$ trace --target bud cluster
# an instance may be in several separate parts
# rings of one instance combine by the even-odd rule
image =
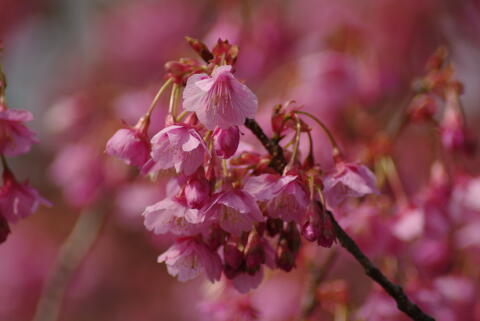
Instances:
[[[302,247],[302,238],[329,248],[336,240],[332,222],[326,212],[327,207],[332,209],[348,197],[359,197],[376,192],[375,177],[367,167],[345,161],[332,134],[321,121],[290,103],[276,106],[272,118],[275,142],[279,144],[288,136],[292,140],[282,146],[288,165],[281,171],[271,166],[276,156],[259,152],[242,140],[242,126],[247,119],[254,118],[258,107],[257,97],[248,87],[234,76],[234,66],[239,49],[220,39],[212,52],[198,40],[187,38],[191,46],[208,63],[204,65],[191,59],[182,59],[166,64],[167,80],[149,109],[133,128],[119,129],[107,143],[106,152],[137,168],[141,174],[153,177],[161,170],[170,170],[176,174],[170,182],[166,198],[146,208],[143,215],[146,228],[156,234],[173,234],[177,240],[157,261],[165,263],[170,274],[185,282],[204,272],[210,281],[218,281],[223,274],[237,290],[243,293],[259,285],[263,277],[265,266],[289,271],[293,269]],[[314,159],[311,129],[306,122],[307,117],[313,120],[325,131],[333,146],[333,156],[336,166],[331,172],[323,173]],[[169,111],[164,128],[150,138],[147,133],[151,112],[159,95],[172,84]],[[302,161],[299,149],[300,141],[309,137],[310,152]]]

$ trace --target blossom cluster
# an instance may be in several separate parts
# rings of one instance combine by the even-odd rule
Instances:
[[[0,243],[4,242],[10,233],[9,223],[13,223],[28,216],[37,210],[39,205],[49,205],[49,202],[39,195],[37,191],[29,185],[28,181],[20,182],[16,179],[14,174],[8,165],[6,157],[12,157],[24,154],[30,151],[32,144],[37,142],[36,135],[25,124],[33,119],[33,115],[28,110],[11,109],[7,106],[5,93],[7,85],[6,78],[0,66],[0,155],[3,168],[3,175],[2,173],[3,184],[0,188]]]
[[[336,237],[332,222],[326,211],[335,208],[347,198],[360,197],[377,192],[374,174],[364,165],[347,162],[328,128],[316,117],[304,111],[293,102],[275,107],[272,116],[272,125],[275,140],[279,145],[282,140],[291,139],[283,147],[286,166],[279,168],[272,165],[276,156],[256,150],[253,146],[242,140],[245,122],[255,117],[258,107],[257,96],[234,75],[238,47],[220,39],[211,51],[202,43],[194,39],[187,38],[191,46],[208,63],[204,65],[192,59],[183,59],[166,63],[167,79],[155,99],[171,86],[170,104],[164,127],[152,137],[148,137],[148,129],[156,99],[146,113],[134,126],[118,130],[107,143],[106,152],[137,168],[139,173],[155,178],[160,170],[175,173],[168,184],[166,198],[146,208],[143,213],[146,228],[156,234],[173,234],[176,240],[172,246],[158,258],[158,262],[165,262],[168,272],[182,281],[193,279],[203,272],[211,282],[218,281],[224,275],[238,291],[244,293],[259,285],[264,275],[264,266],[289,271],[294,268],[304,239],[329,248],[335,241]],[[324,172],[314,158],[312,134],[306,119],[312,120],[323,129],[332,143],[335,166]],[[310,145],[309,153],[303,158],[300,154],[300,142],[308,137]]]

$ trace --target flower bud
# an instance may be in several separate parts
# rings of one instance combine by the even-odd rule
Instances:
[[[250,275],[254,275],[260,268],[260,267],[265,261],[265,253],[260,237],[256,231],[252,231],[249,236],[248,242],[245,250],[246,262],[246,270]]]
[[[215,152],[218,157],[225,159],[227,159],[234,155],[238,147],[240,138],[240,134],[238,126],[234,126],[227,129],[216,128],[213,135]]]
[[[275,260],[277,267],[287,272],[291,271],[295,265],[295,257],[294,253],[290,250],[287,242],[285,239],[281,239],[278,244],[278,246],[276,252]]]
[[[210,186],[208,181],[203,177],[199,178],[195,177],[188,181],[185,187],[184,194],[185,192],[185,198],[188,206],[192,208],[198,209],[202,207],[206,202],[209,198],[210,194]]]
[[[224,262],[225,260],[224,272],[227,278],[232,279],[239,273],[244,259],[242,252],[238,248],[234,243],[228,243],[223,247],[224,255]]]
[[[224,242],[225,244],[227,233],[217,226],[213,226],[211,230],[206,241],[206,242],[210,249],[215,250],[217,250]]]
[[[1,214],[0,216],[0,244],[6,241],[6,240],[8,236],[11,232],[7,221]]]
[[[268,218],[266,222],[266,228],[268,235],[272,237],[276,235],[281,232],[283,225],[283,221],[280,219]]]
[[[290,222],[288,225],[287,229],[284,234],[284,236],[286,240],[290,250],[294,253],[297,253],[300,248],[301,244],[300,233],[297,228],[297,226],[295,222]]]

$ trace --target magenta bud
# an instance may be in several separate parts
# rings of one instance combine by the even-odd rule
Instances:
[[[297,253],[300,248],[301,244],[300,232],[298,230],[297,226],[294,222],[290,222],[284,234],[284,236],[287,241],[289,249],[294,253]]]
[[[266,222],[266,228],[268,235],[272,237],[276,235],[282,231],[283,223],[284,222],[280,219],[268,218]]]
[[[237,150],[239,143],[240,138],[240,134],[238,126],[234,126],[227,129],[222,129],[217,127],[214,131],[213,135],[215,152],[218,157],[225,159],[227,159],[234,155]]]
[[[184,192],[187,205],[191,208],[199,209],[208,201],[210,194],[210,186],[208,181],[204,178],[193,178],[188,181],[185,187]]]
[[[295,257],[294,253],[290,250],[288,245],[285,239],[281,239],[279,243],[276,251],[275,260],[276,265],[281,269],[287,272],[291,271],[295,265]]]
[[[7,221],[1,214],[0,216],[0,244],[6,241],[6,240],[8,236],[11,232]]]
[[[223,230],[218,227],[213,227],[206,241],[210,249],[215,250],[216,250],[222,245],[225,243],[227,234]]]
[[[246,269],[247,273],[253,275],[259,270],[261,265],[265,262],[265,252],[259,235],[256,231],[252,231],[249,236],[249,238],[245,249],[246,263]]]
[[[223,252],[224,250],[224,260],[225,262],[224,271],[227,278],[232,279],[239,273],[244,259],[243,254],[234,243],[229,243],[224,246]]]
[[[305,239],[310,242],[313,242],[317,240],[319,235],[318,227],[317,229],[312,223],[308,222],[306,223],[305,223],[302,229],[302,234]]]

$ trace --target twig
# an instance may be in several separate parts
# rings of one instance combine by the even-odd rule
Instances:
[[[38,303],[33,321],[54,321],[58,320],[63,298],[72,276],[78,266],[83,260],[96,240],[105,218],[105,211],[101,210],[92,210],[81,214],[76,223],[72,231],[60,249],[57,260],[47,280]]]
[[[309,281],[304,303],[303,306],[300,320],[307,320],[313,313],[317,307],[318,303],[317,296],[317,289],[321,282],[324,280],[334,264],[339,252],[335,250],[330,251],[327,257],[321,266],[312,266],[311,271],[311,276]]]
[[[378,284],[396,301],[398,309],[408,315],[412,320],[419,321],[435,321],[435,319],[425,313],[416,305],[411,301],[400,286],[393,283],[380,271],[360,249],[353,239],[348,235],[338,223],[331,212],[327,210],[327,214],[332,222],[338,239],[340,243],[362,266],[369,277]],[[252,119],[247,119],[245,124],[260,141],[268,151],[272,157],[270,166],[281,174],[287,163],[283,155],[282,147],[268,138],[265,134],[262,129],[256,121]]]

